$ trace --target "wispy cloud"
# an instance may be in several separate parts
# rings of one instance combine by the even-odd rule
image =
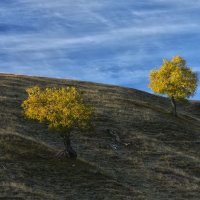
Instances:
[[[154,36],[161,37],[162,34],[167,35],[174,34],[178,34],[189,33],[192,31],[197,34],[200,30],[199,26],[196,24],[191,24],[177,25],[171,24],[173,25],[161,25],[142,27],[130,27],[115,29],[99,34],[90,35],[81,37],[71,37],[67,38],[63,37],[48,37],[48,38],[43,35],[20,35],[20,37],[14,36],[5,36],[0,38],[1,45],[4,50],[16,51],[39,50],[45,50],[65,48],[71,48],[71,46],[82,45],[96,45],[104,43],[113,43],[111,42],[117,43],[120,41],[127,39],[127,43],[129,38],[140,37],[138,38],[145,37]]]
[[[179,0],[175,1],[171,0],[134,1],[94,0],[61,0],[57,1],[53,0],[17,0],[15,1],[0,1],[0,71],[48,76],[64,77],[115,84],[138,88],[149,91],[147,87],[148,80],[147,77],[151,68],[160,66],[163,58],[170,58],[174,55],[180,54],[185,57],[189,65],[193,66],[195,71],[199,71],[199,67],[200,60],[198,56],[200,53],[199,40],[200,42],[200,24],[199,20],[200,16],[199,10],[200,6],[200,2],[193,0]],[[200,97],[198,93],[196,97]]]

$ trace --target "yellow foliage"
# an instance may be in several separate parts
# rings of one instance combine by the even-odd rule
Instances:
[[[166,94],[168,97],[172,97],[175,99],[183,99],[187,98],[191,96],[195,93],[197,86],[198,81],[197,74],[192,71],[192,69],[186,66],[186,62],[183,58],[179,56],[174,56],[171,61],[169,60],[163,60],[163,65],[157,70],[153,70],[150,72],[149,79],[150,79],[149,88],[153,90],[156,93],[162,94]]]
[[[48,123],[50,129],[54,129],[60,132],[68,132],[75,127],[81,129],[81,130],[89,128],[90,123],[90,119],[93,112],[93,108],[89,106],[84,103],[81,95],[75,87],[57,88],[48,88],[42,89],[37,86],[26,89],[28,94],[28,98],[23,102],[22,106],[24,110],[24,115],[29,119],[37,120],[40,122],[44,122]]]

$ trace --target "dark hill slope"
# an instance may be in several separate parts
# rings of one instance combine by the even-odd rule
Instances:
[[[165,98],[153,95],[137,90],[107,85],[67,80],[0,74],[0,81],[0,170],[1,176],[0,197],[21,197],[25,199],[64,199],[68,198],[73,199],[146,199],[150,200],[161,199],[200,199],[200,131],[199,121],[200,103],[192,101],[187,104],[178,104],[179,118],[174,118],[170,113],[170,102]],[[73,134],[73,145],[78,153],[79,159],[75,164],[68,160],[57,161],[54,156],[57,151],[63,147],[61,139],[54,133],[49,133],[45,125],[27,121],[23,118],[20,105],[26,96],[25,89],[34,85],[38,85],[42,87],[57,87],[74,86],[84,92],[85,100],[97,109],[93,121],[95,127],[93,131],[84,134],[77,132]]]

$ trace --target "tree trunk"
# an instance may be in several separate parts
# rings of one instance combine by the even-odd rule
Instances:
[[[175,97],[171,97],[171,98],[172,112],[175,117],[177,116],[176,107],[176,102],[174,98]]]
[[[75,150],[72,148],[71,143],[70,137],[70,133],[67,134],[63,136],[63,137],[65,148],[65,152],[68,153],[69,157],[72,159],[76,159],[77,158],[77,154]]]

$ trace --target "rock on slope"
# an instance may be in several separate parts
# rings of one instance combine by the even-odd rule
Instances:
[[[174,118],[170,113],[170,102],[165,98],[156,96],[137,90],[107,85],[77,81],[17,75],[0,74],[0,178],[0,198],[43,199],[144,199],[152,200],[159,199],[200,199],[200,127],[199,123],[200,117],[200,103],[196,101],[178,105],[179,118]],[[57,87],[74,86],[84,92],[85,101],[95,106],[95,115],[93,119],[94,128],[93,132],[83,133],[77,132],[73,133],[73,146],[77,150],[79,158],[75,163],[69,160],[56,160],[54,154],[63,147],[62,141],[56,133],[50,133],[45,125],[32,121],[28,121],[23,118],[20,105],[26,96],[25,89],[35,85],[46,87]]]

